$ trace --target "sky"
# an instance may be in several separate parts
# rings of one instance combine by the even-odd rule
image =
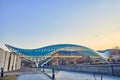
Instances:
[[[6,50],[8,49],[3,44],[7,44],[22,48],[30,49],[34,48],[38,48],[49,45],[56,44],[76,44],[86,46],[90,48],[95,50],[106,49],[112,48],[116,46],[120,46],[120,0],[0,0],[0,47]]]

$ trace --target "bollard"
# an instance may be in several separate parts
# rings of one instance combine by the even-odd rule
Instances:
[[[52,79],[54,80],[55,78],[55,71],[53,67],[52,69]]]
[[[1,76],[3,79],[4,75],[4,68],[1,68]]]
[[[4,68],[1,68],[1,76],[2,80],[4,80]]]

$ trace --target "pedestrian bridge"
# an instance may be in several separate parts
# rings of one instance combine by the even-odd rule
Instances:
[[[12,52],[16,52],[14,53],[19,54],[25,57],[28,57],[30,59],[34,59],[35,57],[36,61],[36,62],[40,63],[38,64],[42,66],[48,62],[52,59],[54,54],[58,51],[64,50],[69,51],[79,51],[80,53],[78,54],[89,56],[93,58],[95,57],[99,57],[103,59],[106,59],[107,57],[98,52],[95,51],[87,47],[79,45],[73,44],[60,44],[52,45],[48,46],[35,49],[27,49],[19,48],[9,45],[6,44],[6,47]]]

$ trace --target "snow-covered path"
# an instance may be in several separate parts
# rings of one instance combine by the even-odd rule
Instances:
[[[61,71],[59,72],[58,72],[56,76],[56,80],[95,80],[95,79],[94,75],[93,74],[85,73],[69,72],[65,71]],[[103,79],[102,80],[120,80],[120,77],[109,76],[107,75],[103,75]],[[96,75],[96,80],[101,80],[101,76],[102,75],[96,74],[95,77]]]
[[[25,74],[18,76],[19,77],[15,80],[52,80],[50,78],[43,74]]]

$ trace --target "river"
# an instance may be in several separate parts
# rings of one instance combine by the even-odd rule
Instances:
[[[88,73],[76,72],[62,71],[56,71],[55,74],[56,80],[116,80],[120,80],[120,77],[112,76],[107,75],[103,75],[102,79],[101,78],[102,75],[98,74],[95,74],[95,75],[91,73]],[[52,71],[48,69],[45,70],[45,71],[48,75],[52,76],[52,72],[51,74]]]

